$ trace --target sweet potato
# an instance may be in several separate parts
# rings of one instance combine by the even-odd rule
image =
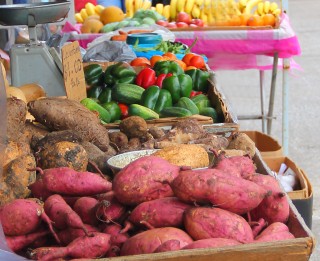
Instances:
[[[251,181],[271,192],[263,200],[257,207],[250,212],[252,220],[257,220],[261,218],[265,219],[268,224],[271,224],[275,222],[279,222],[286,223],[289,217],[289,203],[287,198],[285,194],[280,186],[278,181],[274,177],[266,175],[260,174],[256,174],[250,178]]]
[[[222,238],[207,238],[209,239],[205,239],[197,240],[182,248],[182,250],[189,249],[210,248],[212,248],[230,246],[241,245],[241,243],[237,241],[232,239]]]
[[[126,212],[126,207],[122,204],[113,196],[109,199],[104,199],[100,201],[97,205],[95,209],[96,210],[95,214],[99,220],[106,223],[115,222],[119,220]]]
[[[67,141],[62,141],[56,143],[40,152],[37,157],[38,161],[38,166],[44,169],[56,168],[61,167],[68,167],[73,169],[77,171],[86,171],[88,163],[88,157],[87,153],[83,147],[79,144]]]
[[[51,192],[47,190],[45,184],[44,185],[43,180],[40,176],[36,181],[29,185],[28,187],[30,190],[33,197],[37,198],[43,201],[44,201],[50,196],[54,194],[54,192]]]
[[[53,252],[59,249],[61,247],[55,246],[52,246],[48,247],[40,247],[32,250],[28,252],[28,256],[33,260],[41,260],[43,256],[47,255],[51,252]]]
[[[144,202],[135,207],[132,211],[129,217],[129,221],[138,226],[142,224],[155,228],[162,227],[182,227],[183,223],[183,214],[185,210],[191,206],[188,204],[181,202],[178,198],[174,197],[165,197],[167,198],[162,198]]]
[[[255,237],[269,224],[262,218],[261,218],[256,222],[257,223],[253,225],[249,223],[250,224],[252,228],[253,236]]]
[[[117,246],[120,248],[123,244],[129,237],[130,236],[126,233],[120,233],[122,229],[122,228],[120,225],[116,224],[110,224],[112,225],[107,225],[103,231],[103,233],[105,233],[111,235],[111,245],[113,246]]]
[[[112,183],[98,175],[94,173],[88,172],[78,172],[72,169],[65,167],[48,169],[44,170],[40,170],[43,181],[47,190],[65,195],[78,196],[88,196],[106,192],[112,190]]]
[[[62,230],[57,233],[62,245],[65,246],[72,242],[74,240],[79,237],[85,236],[86,235],[83,230],[83,229],[69,227],[69,228]],[[98,228],[92,226],[87,224],[84,224],[84,226],[87,230],[90,233],[95,232],[99,232]]]
[[[144,156],[130,163],[117,174],[113,180],[113,188],[115,195],[119,202],[128,205],[136,205],[142,202],[159,198],[173,196],[173,192],[168,183],[172,182],[173,179],[179,175],[179,167],[171,164],[164,159],[154,156]]]
[[[167,227],[163,228],[157,228],[142,232],[128,239],[123,245],[121,249],[120,256],[131,255],[152,253],[163,243],[169,240],[177,240],[180,242],[180,246],[183,247],[189,244],[194,240],[190,237],[187,233],[180,229],[171,227]]]
[[[68,228],[68,227],[73,228],[78,228],[83,229],[83,230],[88,237],[89,234],[81,219],[78,214],[71,209],[60,195],[56,194],[54,194],[46,199],[44,206],[44,210],[54,223],[54,226],[58,229],[62,230]]]
[[[255,242],[266,242],[282,240],[290,239],[294,239],[295,237],[291,232],[290,234],[289,228],[284,224],[280,222],[275,222],[270,225],[265,229],[262,231],[260,235],[259,235],[255,238]]]
[[[51,232],[49,231],[43,231],[39,232],[36,232],[24,235],[16,236],[6,236],[6,241],[8,246],[13,252],[17,252],[23,249],[28,246],[36,240],[45,236],[49,234]]]
[[[97,116],[80,103],[72,100],[52,97],[29,102],[28,105],[29,112],[34,116],[36,120],[44,125],[51,130],[71,130],[78,134],[82,140],[91,141],[103,151],[107,151],[109,147],[109,142],[108,131],[100,122]]]
[[[195,240],[205,239],[210,238],[223,238],[232,239],[238,241],[242,243],[248,243],[253,241],[253,234],[250,226],[246,220],[242,217],[229,211],[217,208],[199,207],[194,208],[190,208],[185,211],[184,222],[185,228],[189,235]]]
[[[46,214],[39,200],[27,199],[17,199],[5,205],[1,209],[0,216],[0,220],[3,228],[4,234],[8,236],[14,236],[25,235],[31,233],[35,231],[39,228],[42,220],[48,225],[50,230],[55,237],[58,243],[59,242],[58,238],[55,233],[52,226],[52,222]]]
[[[154,252],[155,253],[165,252],[179,250],[181,249],[180,245],[180,241],[175,239],[170,240],[166,241],[165,242],[158,246]]]
[[[93,226],[98,224],[98,220],[96,214],[96,207],[99,202],[97,199],[90,197],[79,197],[81,198],[77,199],[73,206],[73,210],[78,214],[83,222],[87,224],[93,225]]]
[[[46,261],[54,260],[58,258],[70,257],[73,258],[94,258],[103,257],[106,253],[110,247],[110,235],[96,232],[91,238],[86,236],[77,238],[73,241],[66,247],[62,247],[49,252],[48,254],[43,256],[41,260]]]
[[[267,191],[260,186],[250,181],[244,179],[227,175],[216,169],[203,169],[199,170],[190,170],[180,171],[179,175],[171,184],[174,194],[181,200],[188,203],[208,204],[211,203],[214,205],[238,214],[243,214],[248,212],[258,206],[266,195]]]
[[[229,175],[231,175],[237,177],[244,177],[244,178],[255,173],[256,171],[256,167],[254,163],[250,157],[246,156],[239,156],[225,157],[223,153],[219,153],[218,159],[214,167],[215,168]]]

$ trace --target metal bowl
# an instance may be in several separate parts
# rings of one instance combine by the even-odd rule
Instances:
[[[58,1],[43,2],[24,4],[4,5],[0,5],[0,24],[8,26],[21,25],[35,26],[35,24],[43,24],[55,22],[59,20],[63,20],[67,15],[69,11],[70,5],[70,1],[62,0],[56,0]]]
[[[139,158],[150,155],[157,151],[157,149],[149,149],[147,150],[142,150],[126,152],[121,154],[116,155],[108,159],[107,163],[108,165],[111,169],[114,175],[118,173],[119,171],[130,163]]]

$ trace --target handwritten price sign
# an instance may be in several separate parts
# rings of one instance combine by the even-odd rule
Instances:
[[[62,59],[63,71],[64,83],[66,91],[67,97],[72,100],[80,101],[86,97],[86,87],[83,69],[81,53],[80,52],[79,44],[76,40],[75,42],[66,45],[61,49],[62,55]]]

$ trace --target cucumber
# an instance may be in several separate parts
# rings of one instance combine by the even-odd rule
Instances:
[[[111,118],[110,122],[115,122],[116,120],[120,120],[121,116],[121,110],[117,103],[113,101],[109,101],[111,102],[102,103],[101,106],[106,109],[109,113]]]
[[[179,107],[167,107],[162,110],[161,110],[160,114],[160,118],[171,117],[183,117],[192,116],[192,114],[188,109]]]
[[[187,97],[181,97],[178,101],[176,105],[175,106],[175,107],[179,107],[188,109],[193,115],[195,114],[199,114],[199,110],[195,103],[189,98]]]
[[[112,89],[112,100],[122,103],[129,104],[135,104],[140,103],[141,97],[145,89],[139,86],[134,84],[120,83],[115,85]]]
[[[139,116],[144,119],[146,120],[157,119],[159,118],[159,114],[148,108],[144,106],[137,104],[130,104],[128,110],[129,116]]]
[[[206,95],[202,94],[198,94],[200,95],[197,95],[191,98],[191,99],[195,104],[199,110],[199,112],[202,108],[207,107],[211,107],[211,104],[209,99]]]
[[[216,110],[214,108],[210,107],[203,107],[205,108],[201,108],[200,113],[200,115],[207,116],[212,118],[214,123],[218,122],[218,114]]]
[[[108,111],[96,102],[93,100],[89,98],[84,98],[80,103],[82,104],[91,111],[94,111],[99,113],[99,117],[103,122],[108,123],[110,122],[111,118],[111,117]]]

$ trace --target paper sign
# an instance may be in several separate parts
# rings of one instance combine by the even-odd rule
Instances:
[[[64,82],[67,98],[73,100],[80,101],[87,97],[86,92],[86,87],[84,74],[83,70],[82,59],[80,51],[79,43],[76,41],[66,45],[61,48],[62,56],[63,74]]]

